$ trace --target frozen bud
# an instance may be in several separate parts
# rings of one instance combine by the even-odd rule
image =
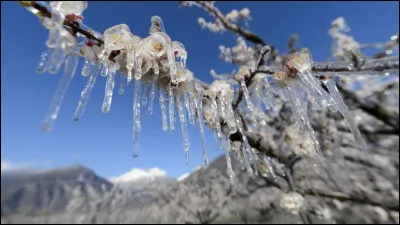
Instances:
[[[103,35],[104,37],[105,48],[109,51],[115,50],[119,50],[125,48],[126,45],[129,44],[131,37],[131,33],[129,27],[125,24],[119,24],[121,25],[116,25],[106,30]]]
[[[281,71],[283,70],[279,71],[276,71],[273,76],[277,80],[279,85],[287,86],[289,84],[295,82],[295,74],[294,74],[289,71],[285,70]]]
[[[312,64],[312,57],[311,53],[308,49],[304,48],[302,48],[299,52],[295,52],[295,53],[289,55],[289,60],[286,65],[290,68],[294,68],[295,69],[301,73],[303,73],[307,70],[311,70]]]
[[[187,53],[183,44],[179,42],[175,41],[173,41],[172,44],[173,51],[175,55],[175,60],[183,65],[183,67],[185,67],[187,58]]]
[[[332,22],[331,26],[338,29],[338,30],[347,32],[351,30],[350,29],[347,25],[345,20],[344,17],[340,17],[338,18]]]
[[[250,71],[249,67],[245,66],[241,66],[239,69],[238,74],[237,72],[234,76],[235,79],[239,81],[246,80],[250,75]]]
[[[92,48],[93,47],[87,46],[89,45],[85,45],[80,48],[80,52],[85,58],[85,59],[93,61],[94,59],[95,54]]]
[[[198,20],[199,25],[203,28],[205,26],[206,22],[204,18],[203,17],[199,17]]]
[[[119,24],[121,25],[116,25],[104,31],[104,48],[99,56],[99,60],[106,61],[113,50],[121,50],[128,47],[130,45],[131,37],[131,33],[129,27],[125,24]]]
[[[239,17],[242,19],[250,19],[250,10],[247,8],[243,8],[243,9],[239,11]]]
[[[78,15],[82,15],[82,12],[87,9],[88,3],[87,5],[87,1],[50,1],[50,7],[51,5],[52,9],[55,9],[64,15],[71,15],[69,14]]]
[[[194,77],[193,72],[185,68],[180,68],[182,67],[178,66],[177,77],[177,85],[178,89],[181,93],[185,93],[193,90],[193,79]]]
[[[164,27],[162,19],[158,16],[153,16],[151,19],[151,27],[149,29],[149,33],[152,34],[156,32],[161,32],[166,33],[166,31]]]
[[[311,156],[315,156],[316,152],[315,153],[314,145],[312,141],[309,137],[304,137],[304,139],[299,143],[294,145],[294,152],[298,155],[304,155]]]
[[[229,21],[233,22],[237,20],[239,16],[239,12],[235,9],[233,10],[229,13],[226,15],[226,19]]]
[[[289,212],[294,214],[298,213],[302,206],[304,205],[305,201],[304,199],[299,193],[295,192],[290,192],[292,193],[283,194],[280,199],[280,207]]]
[[[315,153],[314,145],[312,139],[308,136],[301,133],[298,125],[296,124],[292,124],[291,126],[287,127],[285,131],[286,133],[286,138],[292,147],[294,152],[298,155],[300,155],[315,156],[316,152]]]
[[[215,120],[212,108],[211,109],[211,104],[204,104],[203,107],[203,114],[205,123],[210,127],[214,129],[215,128],[216,128]]]
[[[212,83],[207,91],[208,92],[210,97],[214,98],[218,96],[218,98],[221,98],[228,102],[230,102],[233,100],[233,96],[234,92],[230,85],[230,84],[225,81],[219,80],[217,80]]]
[[[152,55],[150,56],[160,57],[164,55],[167,49],[167,40],[162,37],[164,36],[149,36],[144,42],[143,47],[143,51],[147,54]]]

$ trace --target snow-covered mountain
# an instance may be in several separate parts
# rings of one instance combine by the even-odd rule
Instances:
[[[109,178],[109,181],[113,183],[123,183],[136,181],[145,178],[149,178],[147,179],[153,180],[158,177],[165,177],[167,176],[167,172],[162,170],[158,168],[152,168],[147,170],[137,169],[139,168],[134,168],[128,172],[121,175],[117,177]]]

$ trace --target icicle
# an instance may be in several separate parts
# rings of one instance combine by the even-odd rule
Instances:
[[[322,87],[319,80],[314,77],[311,71],[312,70],[307,70],[303,73],[300,73],[299,75],[304,84],[304,85],[312,96],[314,100],[321,109],[324,105],[328,106],[332,104],[334,104],[333,103],[329,95]]]
[[[169,110],[170,126],[170,132],[174,132],[175,130],[175,115],[174,100],[174,96],[172,86],[170,86],[169,91]]]
[[[90,61],[85,59],[85,61],[83,67],[82,72],[81,72],[84,77],[85,77],[89,75],[92,69],[94,69],[95,65],[91,62]]]
[[[125,94],[124,93],[124,84],[125,76],[122,76],[122,78],[120,84],[119,91],[117,92],[121,95]]]
[[[228,173],[231,186],[232,187],[234,187],[234,172],[232,166],[230,157],[229,152],[231,148],[229,143],[223,135],[221,127],[220,118],[221,113],[220,110],[220,106],[219,108],[217,102],[213,101],[211,104],[211,107],[215,116],[216,120],[217,133],[220,144],[220,146],[224,151],[227,165],[228,169]]]
[[[180,121],[181,125],[182,133],[183,147],[185,152],[186,158],[186,164],[188,167],[189,163],[189,147],[190,145],[188,133],[185,112],[182,105],[180,96],[177,96],[177,104]]]
[[[266,88],[262,91],[258,89],[258,87],[255,88],[255,92],[257,96],[258,97],[259,97],[266,107],[267,109],[272,110],[276,104],[275,100],[267,88]]]
[[[151,84],[150,95],[149,104],[147,109],[147,113],[148,115],[152,115],[153,113],[153,105],[155,94],[155,82],[152,82]]]
[[[110,110],[112,101],[113,91],[115,83],[116,68],[110,68],[107,79],[105,89],[105,96],[103,102],[102,109],[103,113],[108,113]]]
[[[148,98],[150,93],[150,88],[149,84],[142,84],[143,95],[142,98],[142,108],[144,109],[148,108],[147,107]]]
[[[236,120],[237,128],[242,135],[243,144],[243,148],[242,155],[243,153],[244,162],[246,169],[252,176],[253,172],[250,164],[253,164],[253,162],[250,163],[249,156],[248,154],[250,153],[249,150],[251,148],[243,131],[241,125],[240,118],[237,117]]]
[[[99,75],[100,64],[96,64],[94,68],[91,70],[88,78],[84,88],[81,93],[81,96],[77,106],[74,113],[73,117],[73,121],[78,121],[81,116],[83,115],[85,108],[87,104],[92,90],[96,80],[98,73]]]
[[[361,135],[356,123],[354,117],[345,104],[338,89],[337,90],[336,84],[334,80],[328,79],[330,80],[325,81],[325,85],[326,84],[331,95],[340,113],[342,114],[346,121],[350,130],[353,133],[355,140],[362,150],[367,150],[367,146],[365,141]]]
[[[52,98],[51,102],[42,127],[42,131],[47,132],[51,131],[53,127],[54,123],[57,118],[61,105],[69,86],[72,79],[75,74],[79,59],[77,55],[73,54],[69,54],[67,58],[64,69],[64,72],[59,83],[56,91]]]
[[[241,152],[239,148],[236,155],[236,158],[239,162],[241,166],[241,169],[242,171],[246,169],[245,165],[243,160],[242,151]]]
[[[186,109],[188,113],[189,120],[191,124],[194,124],[193,105],[193,104],[190,99],[189,93],[182,94],[184,95],[184,100]]]
[[[190,92],[189,95],[189,109],[188,114],[189,112],[192,116],[192,120],[190,122],[191,124],[195,124],[195,111],[196,111],[194,102],[195,102],[194,96],[193,92]]]
[[[255,176],[258,176],[258,171],[257,166],[258,156],[254,149],[251,146],[249,149],[249,153],[251,156],[252,160],[252,164],[254,168],[254,172]]]
[[[135,65],[136,65],[135,72],[135,79],[137,80],[141,78],[142,74],[143,57],[141,54],[142,54],[142,50],[138,50],[140,51],[136,53],[135,60],[136,60]]]
[[[127,85],[129,85],[132,79],[132,71],[130,70],[128,70],[127,79]]]
[[[300,107],[302,107],[303,106],[298,106],[295,100],[287,87],[283,87],[285,88],[282,88],[282,93],[290,107],[292,112],[292,116],[295,122],[298,126],[302,134],[304,131],[304,124],[302,116],[300,113],[300,110],[296,110]]]
[[[47,50],[43,52],[40,58],[39,64],[38,65],[36,69],[36,72],[41,74],[46,72],[46,68],[47,70],[49,56],[52,54],[53,50],[54,49],[47,49]]]
[[[269,172],[273,179],[274,180],[276,180],[276,176],[272,166],[271,159],[270,157],[264,155],[263,160],[264,158],[264,161],[266,164],[268,168],[268,172]]]
[[[58,2],[55,1],[50,4],[51,8],[51,14],[52,26],[50,30],[49,36],[46,42],[46,44],[49,48],[53,48],[56,47],[60,40],[60,29],[62,29],[62,26],[65,16],[64,14],[60,13],[59,9],[60,10],[62,6],[62,2],[58,0]]]
[[[139,138],[141,129],[140,112],[140,107],[141,87],[141,81],[135,79],[134,88],[134,95],[133,112],[134,116],[133,133],[133,157],[138,157],[140,146]]]
[[[200,129],[200,133],[202,144],[203,153],[204,163],[207,167],[209,165],[207,154],[205,143],[204,133],[203,120],[203,116],[202,99],[202,95],[200,94],[198,99],[194,98],[193,97],[193,101],[197,110],[198,121]]]
[[[241,87],[243,91],[243,94],[245,98],[248,108],[251,114],[251,117],[253,121],[257,121],[263,126],[267,125],[266,124],[264,117],[264,113],[261,111],[260,113],[260,110],[256,109],[250,98],[250,95],[244,80],[242,80],[241,83]]]
[[[288,86],[282,89],[286,99],[289,100],[289,104],[291,108],[293,115],[295,118],[295,120],[300,127],[300,131],[303,132],[301,133],[306,132],[306,135],[309,135],[314,145],[315,153],[316,157],[321,156],[321,152],[320,148],[319,143],[315,136],[315,133],[308,118],[307,112],[306,105],[302,105],[296,92],[296,88]]]
[[[159,69],[158,62],[154,60],[156,62],[153,62],[153,68],[154,74],[158,75],[159,73]]]
[[[162,127],[164,131],[167,131],[168,129],[167,112],[166,111],[166,101],[164,99],[163,94],[161,90],[158,91],[159,97],[159,102],[161,110],[162,116]]]
[[[63,48],[62,49],[61,45],[55,48],[50,56],[48,66],[48,72],[51,74],[57,74],[63,63],[67,55]]]
[[[101,76],[103,76],[104,77],[108,75],[109,69],[109,65],[106,63],[104,63],[101,70]]]

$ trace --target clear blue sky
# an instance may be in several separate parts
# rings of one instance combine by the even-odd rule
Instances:
[[[35,73],[35,68],[42,53],[45,49],[45,42],[49,32],[43,28],[36,17],[15,2],[1,2],[1,159],[14,163],[28,164],[38,167],[55,167],[79,163],[91,168],[101,176],[110,177],[120,175],[135,167],[145,169],[156,167],[165,170],[173,177],[177,177],[192,170],[202,163],[201,148],[198,126],[189,128],[191,144],[190,153],[190,166],[186,167],[179,128],[174,134],[162,131],[159,104],[155,104],[155,114],[142,117],[141,153],[138,159],[131,158],[133,88],[126,89],[124,95],[114,94],[111,110],[108,114],[102,114],[101,107],[104,95],[105,78],[99,77],[94,88],[85,113],[78,123],[72,122],[72,116],[86,79],[79,74],[74,78],[61,109],[53,131],[49,133],[40,133],[41,124],[61,74],[53,75],[48,74],[40,75]],[[312,52],[315,60],[325,60],[329,52],[331,40],[327,32],[332,21],[340,16],[344,16],[352,29],[351,33],[359,43],[381,42],[389,40],[390,36],[398,32],[399,2],[216,2],[217,6],[226,14],[232,9],[250,8],[253,19],[250,23],[250,28],[270,43],[276,46],[280,52],[286,52],[286,41],[291,33],[297,33],[300,37],[299,46],[308,47]],[[148,34],[151,16],[158,15],[163,19],[168,34],[175,40],[182,42],[188,51],[188,66],[198,78],[209,83],[213,80],[208,71],[213,68],[218,72],[231,72],[234,68],[218,59],[219,52],[218,45],[232,46],[236,39],[228,32],[222,35],[214,34],[200,28],[197,22],[198,17],[210,18],[205,12],[197,8],[179,8],[177,2],[89,2],[88,10],[84,12],[85,23],[100,32],[116,24],[126,23],[134,34],[144,37]],[[207,145],[210,158],[214,158],[222,153],[217,149],[212,133],[207,131]],[[120,83],[117,77],[116,89]],[[83,66],[81,61],[77,71]]]

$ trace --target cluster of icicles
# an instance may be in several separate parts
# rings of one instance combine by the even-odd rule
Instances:
[[[124,24],[114,26],[106,30],[103,35],[93,32],[96,37],[104,39],[104,46],[95,40],[87,39],[78,44],[75,36],[62,25],[65,18],[77,19],[87,7],[87,2],[50,2],[52,18],[42,18],[41,22],[51,32],[46,44],[48,48],[43,54],[36,71],[40,73],[48,72],[53,74],[57,73],[64,62],[64,71],[51,103],[42,128],[43,131],[50,131],[56,119],[65,94],[77,68],[79,55],[86,59],[81,73],[87,80],[73,116],[73,121],[78,121],[83,114],[93,87],[99,74],[106,78],[105,94],[102,109],[105,114],[110,111],[114,90],[116,73],[118,70],[123,78],[118,93],[123,94],[125,77],[128,85],[134,78],[133,123],[133,156],[139,156],[139,137],[141,129],[141,110],[145,109],[149,115],[153,113],[153,103],[157,93],[162,115],[162,130],[174,132],[176,120],[176,107],[178,112],[183,138],[183,145],[186,156],[186,163],[189,163],[189,138],[187,128],[187,123],[194,125],[197,121],[199,125],[205,165],[208,164],[204,135],[204,123],[215,131],[221,147],[225,154],[231,183],[234,184],[234,176],[230,156],[232,149],[229,135],[238,132],[244,134],[242,121],[232,106],[234,91],[230,84],[224,81],[216,81],[206,88],[195,79],[192,72],[186,68],[187,52],[182,44],[172,40],[166,33],[161,19],[157,16],[152,17],[149,37],[143,38],[132,34],[128,26]],[[253,120],[265,126],[265,115],[260,104],[254,104],[251,99],[251,94],[264,103],[267,108],[274,108],[274,94],[278,95],[290,105],[295,120],[302,134],[311,139],[314,146],[313,153],[317,157],[320,153],[320,147],[307,115],[307,104],[308,98],[319,108],[327,107],[334,111],[339,110],[346,120],[359,145],[365,150],[366,146],[359,132],[353,117],[347,109],[333,80],[327,80],[325,84],[329,93],[321,87],[320,81],[314,77],[311,70],[312,58],[309,50],[303,49],[291,55],[285,67],[277,71],[273,76],[267,77],[249,90],[243,78],[241,85],[247,106]],[[242,151],[236,151],[239,162],[252,174],[258,171],[274,176],[270,157],[258,155],[250,145],[245,135],[242,135]]]

